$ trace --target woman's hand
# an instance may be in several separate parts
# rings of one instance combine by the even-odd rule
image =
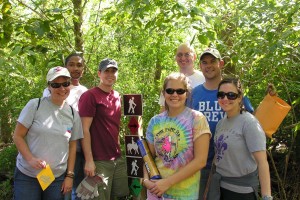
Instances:
[[[148,190],[153,194],[154,194],[159,197],[161,197],[164,193],[166,191],[172,186],[169,180],[167,179],[161,179],[159,180],[152,180],[154,184],[154,186],[150,189]]]
[[[73,178],[67,177],[65,177],[65,178],[62,185],[61,191],[62,191],[64,195],[72,191],[73,182]]]
[[[153,188],[155,185],[155,184],[152,180],[146,179],[143,180],[143,185],[149,190]]]
[[[46,161],[40,159],[35,157],[33,157],[29,160],[28,161],[29,165],[35,169],[41,169],[46,168]]]

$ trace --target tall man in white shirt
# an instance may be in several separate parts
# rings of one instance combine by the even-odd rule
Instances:
[[[194,63],[197,57],[194,48],[190,45],[186,43],[183,43],[178,46],[175,57],[176,62],[179,67],[179,71],[187,76],[189,79],[191,87],[193,88],[201,84],[205,81],[205,77],[203,75],[201,71],[194,69]],[[163,112],[165,109],[165,100],[162,94],[161,92],[159,100],[159,104],[161,107],[160,112]]]

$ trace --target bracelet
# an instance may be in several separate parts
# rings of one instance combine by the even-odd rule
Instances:
[[[73,171],[69,171],[66,173],[74,176],[75,175]]]
[[[273,200],[273,197],[268,195],[264,196],[263,195],[262,200]]]
[[[64,177],[68,177],[69,178],[74,179],[74,176],[68,174]]]

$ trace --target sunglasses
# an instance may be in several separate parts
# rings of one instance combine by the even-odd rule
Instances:
[[[168,88],[164,91],[168,94],[170,94],[170,95],[175,93],[175,92],[179,95],[181,95],[185,93],[187,91],[184,89],[176,89]]]
[[[226,92],[218,92],[217,94],[217,98],[220,99],[224,99],[226,95],[227,99],[232,100],[234,100],[238,98],[239,96],[239,94],[232,92],[224,93]]]
[[[66,87],[70,86],[70,82],[64,82],[62,83],[49,83],[49,85],[53,88],[60,88],[61,86]]]

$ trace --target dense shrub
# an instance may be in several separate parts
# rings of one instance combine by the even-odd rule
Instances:
[[[16,157],[18,152],[16,146],[13,144],[8,144],[10,145],[6,145],[0,149],[0,199],[7,200],[12,199],[13,193],[13,175],[16,164]]]

